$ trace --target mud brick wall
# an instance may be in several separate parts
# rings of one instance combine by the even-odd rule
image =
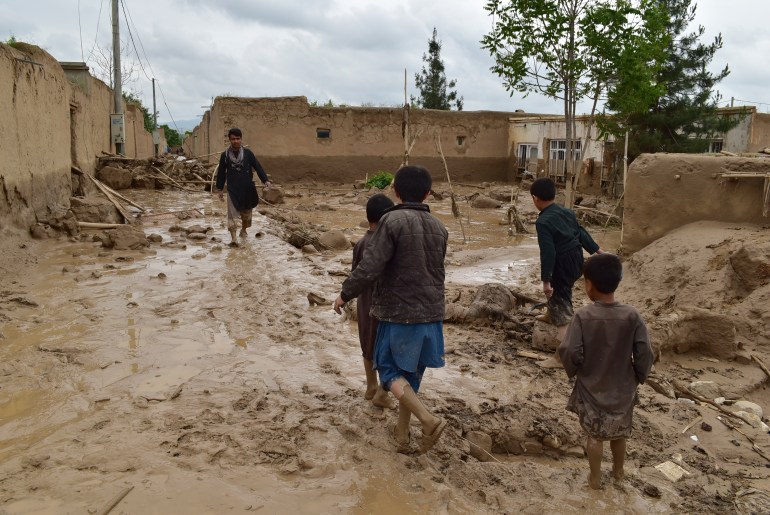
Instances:
[[[0,125],[0,229],[12,228],[25,230],[35,223],[67,210],[72,190],[71,167],[75,166],[92,174],[101,151],[114,152],[114,146],[111,142],[109,117],[113,104],[112,90],[102,82],[90,76],[86,70],[65,72],[60,63],[45,51],[33,45],[18,43],[13,47],[0,43],[0,111],[2,118]],[[144,129],[142,112],[130,106],[126,111],[126,154],[131,157],[150,157],[154,151],[151,134]]]
[[[244,131],[244,143],[254,151],[269,173],[276,181],[317,180],[351,181],[382,171],[395,171],[403,157],[402,108],[374,107],[310,107],[305,97],[252,98],[217,97],[211,110],[185,144],[196,156],[223,150],[227,143],[227,129],[236,126]],[[508,112],[453,112],[415,109],[410,112],[410,135],[419,134],[410,153],[410,163],[425,165],[437,180],[445,180],[444,165],[436,148],[435,135],[440,134],[442,149],[453,180],[507,180],[509,168]],[[326,130],[329,137],[318,137]]]
[[[770,219],[762,216],[764,178],[725,179],[718,175],[726,171],[770,173],[770,158],[751,158],[680,154],[649,154],[638,157],[629,168],[625,193],[622,244],[624,251],[635,252],[675,229],[687,224],[700,221],[714,221],[736,223],[751,223],[770,226]]]
[[[57,61],[47,53],[33,46],[19,44],[19,50],[0,43],[0,111],[2,118],[0,125],[0,229],[15,228],[26,228],[37,220],[44,220],[59,206],[68,206],[70,193],[71,146],[69,120],[70,85]]]

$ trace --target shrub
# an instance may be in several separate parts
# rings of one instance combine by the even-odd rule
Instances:
[[[373,188],[383,189],[387,188],[393,182],[394,176],[392,173],[384,171],[380,171],[366,181],[366,186],[370,188],[375,187]]]

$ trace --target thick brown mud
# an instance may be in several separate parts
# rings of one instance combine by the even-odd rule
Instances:
[[[728,430],[707,414],[715,427],[701,442],[712,454],[700,455],[680,429],[698,414],[693,406],[669,400],[645,386],[629,452],[627,484],[593,493],[586,486],[587,463],[582,456],[583,436],[575,417],[564,409],[571,386],[562,372],[543,370],[517,352],[530,348],[501,323],[490,321],[445,325],[447,367],[427,372],[422,393],[427,405],[450,421],[438,446],[425,455],[396,454],[387,429],[396,412],[373,407],[363,396],[365,382],[354,322],[342,321],[330,308],[350,263],[350,249],[307,254],[283,241],[278,222],[255,213],[255,225],[236,249],[228,247],[223,204],[204,194],[132,191],[128,196],[150,209],[143,219],[143,231],[163,238],[143,251],[104,250],[98,241],[11,241],[13,262],[5,262],[0,309],[0,509],[5,513],[97,513],[126,488],[132,488],[114,513],[613,513],[718,512],[733,506],[738,486],[767,487],[764,461],[743,444],[725,460],[721,442]],[[534,235],[509,235],[504,210],[476,210],[463,203],[465,242],[448,200],[431,201],[431,210],[446,222],[451,234],[447,273],[447,297],[469,303],[477,286],[496,282],[533,297],[539,297],[537,242]],[[364,234],[361,196],[313,184],[287,190],[287,205],[268,207],[300,221],[342,230],[353,241]],[[656,476],[653,466],[684,452],[691,476],[684,487]],[[492,436],[492,453],[485,463],[472,456],[468,433],[476,431]],[[666,366],[728,374],[733,364],[703,362],[693,358]],[[173,226],[211,228],[202,240],[188,239]],[[594,231],[604,248],[617,246],[618,230]],[[521,194],[519,209],[531,221],[536,215]],[[307,293],[323,296],[326,304],[310,305]],[[185,210],[183,217],[160,213]],[[520,308],[525,321],[531,304]],[[765,393],[752,399],[762,404]]]

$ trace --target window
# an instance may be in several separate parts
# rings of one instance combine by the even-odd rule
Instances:
[[[331,138],[331,129],[317,128],[317,138],[320,139],[327,139]]]
[[[551,154],[551,160],[559,160],[563,161],[566,160],[566,150],[567,144],[566,140],[551,140],[550,144]],[[573,159],[577,161],[581,159],[581,140],[574,140],[572,152],[573,152]]]
[[[462,135],[458,135],[456,138],[456,142],[457,146],[464,146],[465,140],[466,140],[466,136]]]
[[[723,149],[723,141],[724,140],[720,139],[718,140],[714,140],[710,142],[708,152],[711,153],[720,153]]]
[[[565,176],[566,168],[567,148],[567,144],[566,140],[551,140],[550,145],[549,176],[555,177],[557,181],[563,181]],[[581,161],[581,140],[574,140],[572,152],[572,159],[576,162]]]

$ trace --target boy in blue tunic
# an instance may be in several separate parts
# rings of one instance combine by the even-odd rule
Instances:
[[[369,285],[374,284],[371,313],[379,321],[375,347],[374,364],[384,388],[392,392],[399,402],[398,420],[392,432],[399,452],[410,452],[410,418],[413,413],[422,425],[420,451],[425,452],[434,446],[446,427],[448,421],[432,414],[417,397],[425,368],[438,368],[444,365],[443,319],[445,310],[444,289],[445,272],[444,267],[448,234],[442,223],[430,214],[429,206],[423,203],[431,191],[432,180],[428,170],[418,166],[404,166],[396,173],[392,187],[400,203],[385,213],[365,250],[361,261],[342,286],[342,291],[333,305],[338,314],[344,303],[360,295]]]

